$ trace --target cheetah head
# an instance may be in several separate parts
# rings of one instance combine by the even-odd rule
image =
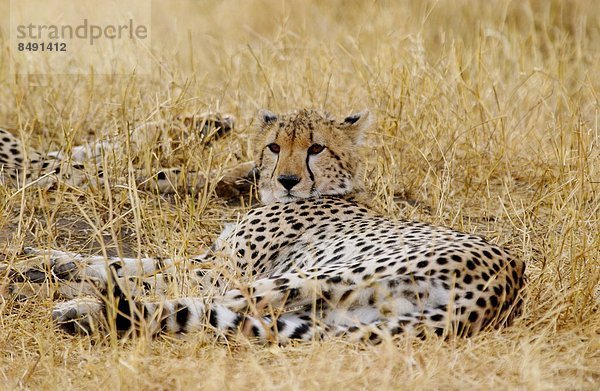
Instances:
[[[259,192],[262,203],[267,204],[274,202],[287,202],[302,198],[319,197],[325,195],[346,195],[361,186],[357,174],[362,161],[357,151],[365,132],[369,129],[371,122],[368,111],[353,114],[338,122],[328,114],[312,110],[303,110],[290,114],[278,115],[266,110],[261,110],[259,114],[259,124],[260,128],[255,153],[260,174],[259,185]]]

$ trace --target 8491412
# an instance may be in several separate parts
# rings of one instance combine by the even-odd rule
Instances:
[[[67,47],[66,43],[62,42],[20,42],[17,46],[18,51],[42,52],[46,51],[51,52],[67,52]]]

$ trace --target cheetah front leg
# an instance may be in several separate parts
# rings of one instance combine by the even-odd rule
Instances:
[[[14,187],[22,188],[31,186],[40,187],[51,187],[60,182],[76,187],[103,186],[105,182],[105,174],[102,167],[103,156],[123,154],[125,144],[115,137],[72,147],[68,153],[61,150],[43,154],[31,149],[26,149],[20,140],[8,131],[0,128],[0,183]],[[203,191],[212,177],[216,178],[214,188],[217,195],[224,198],[234,198],[248,194],[255,183],[257,171],[253,162],[245,162],[225,171],[222,175],[213,174],[207,176],[198,172],[185,172],[177,168],[160,169],[155,175],[148,175],[141,170],[136,170],[135,177],[141,188],[167,194],[177,192],[194,194]],[[206,145],[225,137],[234,129],[235,119],[232,115],[209,114],[178,117],[172,121],[146,122],[134,129],[130,137],[132,152],[155,147],[163,132],[171,128],[176,129],[185,128],[190,135],[198,138]]]
[[[182,193],[196,194],[202,192],[207,186],[207,177],[202,173],[192,171],[184,172],[178,168],[160,170],[157,174],[150,177],[144,177],[140,170],[137,180],[139,187],[145,190],[153,190],[163,194]],[[209,176],[215,177],[214,190],[218,197],[226,199],[231,199],[250,194],[252,188],[255,187],[258,179],[258,172],[254,162],[244,162],[224,171],[219,177],[215,172]]]

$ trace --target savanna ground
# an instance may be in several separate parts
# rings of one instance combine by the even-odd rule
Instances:
[[[109,178],[126,177],[129,161],[151,173],[160,166],[182,166],[208,173],[248,158],[256,111],[263,107],[282,112],[303,107],[324,108],[340,116],[368,107],[378,118],[369,140],[364,176],[374,207],[388,216],[423,220],[485,235],[527,261],[529,282],[524,315],[510,328],[456,340],[402,338],[377,346],[358,346],[339,340],[281,347],[256,345],[240,338],[228,344],[217,342],[209,330],[177,339],[171,337],[118,339],[113,335],[74,338],[58,332],[50,322],[51,299],[20,303],[7,299],[0,303],[0,388],[59,389],[248,389],[597,389],[600,385],[600,8],[595,1],[264,1],[153,2],[152,45],[156,63],[149,76],[94,77],[9,75],[7,66],[9,47],[5,29],[1,34],[0,123],[40,150],[68,149],[77,143],[151,119],[170,118],[184,112],[222,111],[234,114],[239,121],[234,135],[208,148],[191,139],[167,153],[159,148],[107,162]],[[210,183],[202,194],[166,196],[139,190],[127,182],[111,188],[78,190],[61,184],[57,190],[0,188],[2,204],[0,249],[10,263],[22,245],[98,253],[104,251],[134,255],[182,256],[197,254],[213,239],[222,223],[246,209],[245,202],[230,205],[214,196]]]

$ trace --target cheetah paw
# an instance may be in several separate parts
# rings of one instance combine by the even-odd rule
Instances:
[[[78,254],[71,253],[54,250],[42,250],[30,247],[25,247],[22,253],[32,259],[34,266],[24,272],[24,277],[31,282],[42,282],[46,278],[45,265],[49,263],[49,267],[51,271],[51,276],[57,280],[76,280],[80,272],[80,267],[84,261],[83,257]]]
[[[52,312],[52,316],[53,320],[61,330],[69,334],[88,335],[98,330],[101,323],[103,309],[103,305],[98,299],[87,297],[70,300],[66,302],[62,302],[56,305]]]

